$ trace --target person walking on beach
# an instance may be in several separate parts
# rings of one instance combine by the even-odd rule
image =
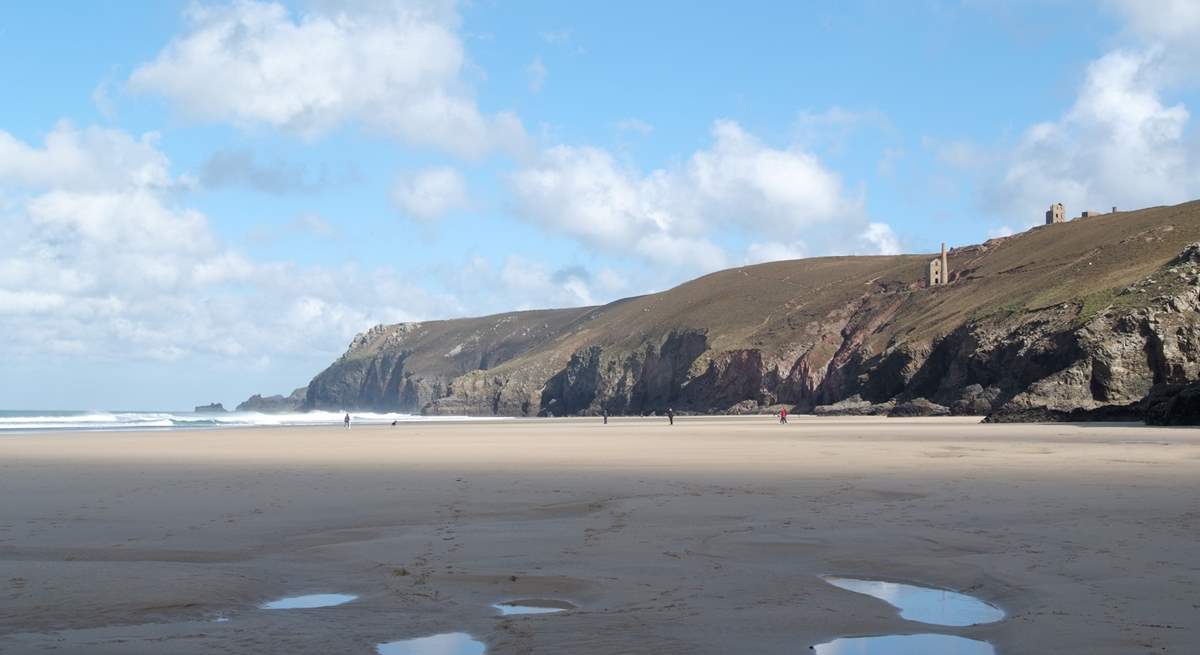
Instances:
[[[344,417],[344,428],[346,429],[350,429],[351,423],[351,419],[349,413],[346,413]]]
[[[667,416],[669,420],[669,425],[673,425],[674,421],[675,414],[674,413],[673,408],[668,408],[667,412]]]
[[[786,407],[781,408],[779,415],[779,420],[780,424],[788,424],[787,417],[788,413]]]
[[[607,425],[608,421],[608,411],[605,407],[602,411],[603,423],[605,425]]]

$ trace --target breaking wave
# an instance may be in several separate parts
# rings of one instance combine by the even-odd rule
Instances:
[[[125,430],[164,430],[194,428],[281,426],[340,425],[344,416],[343,412],[320,411],[270,414],[254,412],[235,412],[214,414],[185,412],[33,411],[0,411],[0,433],[19,431],[102,431]],[[422,422],[484,420],[495,420],[488,418],[457,416],[426,416],[396,413],[350,412],[353,424],[388,424],[392,422]]]

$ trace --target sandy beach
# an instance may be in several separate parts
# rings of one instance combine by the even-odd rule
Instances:
[[[1192,653],[1200,637],[1200,430],[1117,425],[979,425],[975,419],[800,418],[780,427],[771,417],[651,419],[532,420],[384,426],[9,435],[0,439],[0,653],[372,653],[377,643],[462,630],[487,644],[489,654],[802,653],[815,644],[848,635],[936,632],[990,641],[1001,655],[1060,653]],[[961,590],[1003,608],[1009,615],[998,623],[963,628],[933,627],[902,620],[888,604],[826,584],[822,574],[904,581]],[[356,593],[358,600],[335,608],[267,611],[256,607],[274,598],[311,593]],[[502,617],[489,604],[513,598],[561,598],[580,607],[560,614]]]

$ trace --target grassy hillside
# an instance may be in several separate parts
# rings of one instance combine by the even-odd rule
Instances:
[[[700,406],[717,395],[724,404],[739,396],[753,402],[821,402],[863,386],[862,376],[875,375],[875,388],[895,388],[880,375],[900,376],[901,386],[927,364],[921,360],[946,336],[968,325],[993,325],[991,341],[1037,317],[1060,330],[1083,324],[1115,308],[1131,309],[1148,299],[1122,291],[1158,271],[1189,243],[1200,241],[1199,202],[1106,215],[1035,228],[1013,236],[950,250],[951,284],[927,289],[924,279],[928,261],[937,254],[813,258],[740,267],[709,274],[663,292],[626,299],[598,307],[525,312],[377,328],[357,339],[346,356],[309,385],[310,406],[354,406],[356,388],[369,388],[372,405],[389,407],[395,396],[406,409],[420,409],[447,396],[463,411],[531,411],[561,387],[578,404],[617,394],[626,408],[678,399]],[[903,349],[906,360],[888,363],[879,359]],[[567,376],[546,386],[552,376]]]

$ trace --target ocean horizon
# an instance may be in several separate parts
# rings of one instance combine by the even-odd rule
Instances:
[[[275,413],[248,412],[202,413],[190,411],[155,410],[0,410],[0,434],[38,432],[52,432],[153,430],[208,429],[243,427],[269,427],[339,425],[344,419],[345,411],[319,411]],[[349,411],[353,425],[423,422],[478,420],[495,420],[490,417],[447,416],[428,416],[401,413],[357,412]]]

